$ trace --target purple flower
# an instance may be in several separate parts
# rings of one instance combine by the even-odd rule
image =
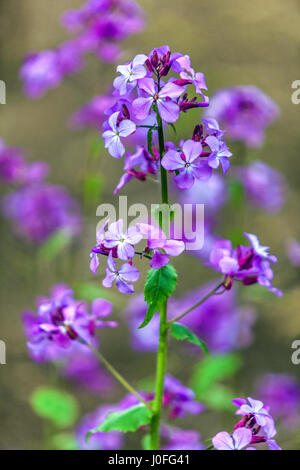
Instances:
[[[286,252],[290,262],[292,265],[297,267],[300,266],[300,243],[298,242],[294,239],[288,239],[286,243]]]
[[[121,219],[116,222],[111,224],[108,230],[105,234],[105,238],[103,242],[104,247],[109,249],[116,248],[117,253],[117,257],[122,260],[128,260],[134,258],[135,252],[134,245],[139,243],[142,240],[143,236],[138,228],[134,227],[129,227],[125,233],[123,230],[123,220]]]
[[[138,80],[138,88],[145,93],[146,97],[137,98],[133,103],[133,110],[135,115],[138,120],[143,120],[147,118],[150,112],[152,105],[156,103],[159,114],[164,122],[173,123],[178,120],[180,111],[178,104],[173,100],[179,97],[183,93],[184,89],[181,87],[171,82],[169,82],[160,89],[162,90],[158,90],[153,78],[145,78]]]
[[[136,129],[136,125],[131,121],[127,119],[118,122],[119,112],[115,112],[115,113],[111,115],[108,121],[109,125],[109,129],[105,131],[102,135],[105,143],[105,148],[108,148],[109,154],[115,158],[120,158],[124,155],[125,151],[124,145],[122,144],[121,139],[126,137],[134,133]]]
[[[208,164],[211,168],[216,169],[221,164],[223,171],[223,175],[227,172],[230,166],[229,157],[233,156],[229,150],[225,142],[221,141],[217,138],[211,135],[205,139],[207,144],[210,148],[212,152],[208,157]]]
[[[281,420],[286,428],[296,427],[298,425],[300,418],[300,385],[296,378],[287,374],[273,374],[269,373],[263,375],[260,379],[257,388],[257,393],[272,411],[273,415]]]
[[[117,66],[117,71],[121,75],[114,80],[114,87],[118,90],[120,95],[126,95],[128,91],[135,87],[138,79],[144,78],[147,74],[144,64],[147,59],[147,55],[140,54],[135,57],[131,63]]]
[[[190,57],[187,55],[179,57],[176,61],[178,65],[179,64],[183,71],[180,73],[180,77],[187,83],[194,84],[196,91],[196,93],[201,95],[204,99],[208,100],[203,93],[202,90],[208,90],[205,82],[205,78],[204,74],[199,72],[197,74],[191,66]]]
[[[182,383],[177,379],[176,379],[169,374],[167,374],[165,378],[163,401],[164,408],[168,409],[170,418],[184,417],[188,414],[197,415],[204,411],[205,408],[203,404],[195,400],[195,393],[190,389],[182,385]]]
[[[187,189],[191,188],[197,179],[208,179],[211,175],[211,170],[207,164],[207,162],[202,160],[200,156],[202,152],[202,146],[200,142],[196,142],[192,140],[186,140],[182,146],[182,152],[180,153],[175,150],[169,150],[164,156],[162,160],[162,166],[169,171],[178,171],[178,174],[174,178],[174,180],[180,189]]]
[[[106,118],[105,111],[112,106],[115,102],[115,98],[107,95],[99,95],[94,98],[88,103],[83,106],[75,113],[71,116],[70,121],[70,125],[72,129],[80,129],[86,127],[91,127],[96,129],[100,129],[103,122]]]
[[[282,292],[272,286],[271,281],[273,277],[273,272],[269,263],[277,263],[277,257],[268,254],[268,247],[261,246],[257,237],[252,234],[245,233],[244,235],[248,238],[252,246],[250,247],[240,245],[233,250],[230,240],[218,240],[214,243],[214,247],[211,251],[209,265],[215,269],[223,273],[225,276],[224,286],[230,289],[234,279],[240,281],[245,285],[249,285],[257,283],[268,288],[272,292],[281,297]]]
[[[118,325],[114,322],[105,322],[102,320],[111,314],[112,306],[108,301],[101,299],[95,300],[92,304],[90,313],[85,303],[74,300],[73,293],[68,287],[58,285],[53,288],[50,298],[41,298],[38,302],[38,310],[36,315],[32,312],[24,312],[23,317],[25,332],[29,340],[27,344],[32,356],[36,361],[41,362],[49,360],[56,360],[65,355],[64,350],[72,347],[74,341],[82,338],[89,343],[97,342],[95,335],[96,329],[107,327],[114,327]]]
[[[111,251],[108,256],[108,268],[106,268],[106,278],[102,281],[102,285],[107,288],[111,288],[115,281],[118,289],[121,293],[127,294],[135,292],[132,283],[137,281],[140,274],[137,268],[128,263],[123,264],[119,269],[116,268],[116,264],[114,260]]]
[[[78,205],[64,188],[43,183],[37,183],[19,189],[5,197],[3,203],[3,212],[5,216],[14,220],[15,224],[15,233],[31,242],[42,243],[50,236],[59,230],[65,231],[66,236],[76,236],[80,232],[81,226],[81,217]]]
[[[200,434],[196,431],[192,430],[185,430],[165,425],[161,426],[161,434],[163,438],[166,442],[164,445],[163,450],[204,450],[205,448],[202,443]]]
[[[212,440],[213,446],[214,444],[215,449],[220,450],[242,450],[250,444],[252,439],[252,433],[250,429],[242,428],[238,428],[233,432],[232,436],[227,432],[219,432]]]
[[[167,238],[163,231],[151,225],[141,223],[136,225],[142,234],[147,237],[148,242],[146,250],[147,253],[152,253],[152,258],[150,262],[150,266],[154,269],[158,269],[165,266],[169,263],[169,256],[178,256],[185,250],[185,245],[183,241],[177,240],[167,239]]]
[[[211,100],[210,105],[205,114],[205,117],[217,119],[228,133],[230,139],[243,141],[248,147],[255,147],[259,146],[263,143],[265,128],[271,124],[279,115],[279,108],[270,97],[254,86],[237,86],[230,88],[224,89],[217,91]]]
[[[59,65],[57,51],[46,50],[41,52],[28,54],[24,62],[20,72],[20,77],[24,82],[24,92],[31,98],[39,98],[50,88],[54,88],[58,86],[62,79],[62,73]]]
[[[282,174],[261,161],[254,161],[248,166],[235,168],[235,172],[239,180],[241,181],[245,188],[246,194],[250,202],[264,210],[270,212],[277,212],[282,206],[284,202],[285,182]]]
[[[209,211],[209,217],[212,213],[216,213],[220,208],[224,206],[228,198],[227,189],[224,179],[218,173],[214,173],[208,180],[196,180],[193,186],[189,189],[185,191],[180,191],[180,199],[183,204],[204,204],[207,211]]]

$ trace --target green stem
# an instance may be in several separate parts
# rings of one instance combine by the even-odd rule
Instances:
[[[219,294],[217,291],[223,286],[223,282],[219,284],[211,291],[199,301],[184,312],[168,322],[167,325],[168,328],[174,323],[180,320],[196,308],[202,304],[208,299],[214,295],[218,295]],[[221,292],[222,293],[227,289],[225,289]]]
[[[164,387],[165,374],[166,370],[167,350],[167,339],[168,335],[167,318],[167,299],[162,305],[160,311],[160,320],[159,343],[157,357],[156,384],[155,389],[155,396],[153,408],[153,416],[151,420],[150,428],[151,450],[158,450],[160,446],[160,426]],[[168,204],[168,183],[166,170],[160,165],[161,185],[161,198],[163,204]],[[162,120],[156,107],[156,110],[159,142],[160,162],[162,159],[165,151],[163,127],[162,124]],[[159,221],[161,228],[163,225],[162,216],[162,212],[159,217]]]
[[[134,395],[152,412],[152,408],[144,399],[127,381],[109,362],[94,346],[88,343],[82,338],[80,336],[79,340],[93,351],[93,352],[98,358],[101,362],[106,368],[114,377],[126,390]]]
[[[159,344],[157,356],[156,386],[155,393],[155,400],[153,406],[153,416],[151,422],[150,436],[151,438],[151,450],[158,450],[160,445],[160,423],[162,406],[164,389],[164,382],[166,369],[167,347],[167,342],[168,330],[166,322],[167,322],[167,301],[165,301],[162,306],[160,312],[160,321]]]

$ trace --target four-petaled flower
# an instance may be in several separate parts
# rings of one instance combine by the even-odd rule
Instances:
[[[130,135],[135,132],[136,126],[133,122],[128,119],[121,120],[121,122],[118,122],[119,118],[119,112],[114,112],[110,117],[108,121],[109,129],[105,131],[102,135],[105,143],[105,148],[108,148],[109,154],[115,158],[120,158],[124,155],[125,151],[124,145],[122,144],[121,139],[126,137]]]
[[[106,269],[106,276],[102,283],[103,287],[111,288],[115,281],[117,286],[120,292],[125,294],[129,294],[134,292],[134,288],[132,283],[138,280],[140,274],[137,268],[128,263],[123,264],[119,269],[116,268],[116,264],[114,260],[111,251],[108,256],[108,260],[107,262],[108,266]]]
[[[179,172],[174,178],[175,181],[180,189],[188,189],[192,187],[196,179],[204,180],[210,178],[212,170],[204,159],[200,157],[202,150],[202,146],[200,142],[196,142],[192,140],[186,140],[182,146],[182,151],[180,152],[170,149],[164,156],[162,160],[162,165],[166,170]]]
[[[242,450],[250,444],[252,439],[252,433],[250,429],[244,428],[238,428],[233,432],[232,436],[227,432],[220,432],[215,436],[213,437],[212,442],[215,449],[220,450]],[[254,450],[252,447],[245,450]]]
[[[143,54],[138,54],[133,60],[133,61],[128,64],[118,66],[117,70],[121,75],[115,79],[113,83],[115,88],[119,91],[120,95],[124,95],[131,89],[136,85],[138,79],[144,78],[148,74],[144,66],[145,61],[147,60],[147,56]]]
[[[159,90],[158,90],[157,86],[152,78],[144,78],[139,80],[138,81],[138,86],[140,90],[144,92],[148,96],[136,98],[133,103],[133,111],[137,119],[142,120],[146,119],[148,117],[152,105],[156,103],[159,114],[164,122],[173,123],[178,119],[180,111],[179,105],[173,100],[179,97],[184,92],[184,88],[177,85],[171,82],[169,82]]]
[[[229,158],[233,155],[232,154],[227,147],[226,143],[211,135],[205,139],[206,144],[210,147],[212,153],[208,157],[208,165],[214,169],[218,168],[221,163],[224,175],[227,172],[230,166]]]
[[[108,230],[105,235],[103,242],[104,247],[109,249],[116,248],[117,250],[117,256],[122,260],[128,260],[133,258],[135,254],[134,245],[140,242],[143,237],[142,235],[136,227],[129,227],[125,234],[123,231],[123,221],[124,220],[120,219],[116,222],[111,224]]]

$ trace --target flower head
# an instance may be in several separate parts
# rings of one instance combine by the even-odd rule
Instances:
[[[128,119],[126,119],[119,121],[119,112],[115,112],[115,113],[111,115],[108,121],[108,129],[103,132],[102,136],[105,143],[105,148],[108,148],[109,153],[115,158],[120,158],[124,155],[125,151],[124,145],[122,143],[121,138],[125,138],[135,132],[136,128],[134,123]]]
[[[106,271],[106,276],[102,283],[103,287],[111,288],[114,282],[116,282],[117,287],[120,292],[125,294],[129,294],[134,292],[134,288],[132,283],[137,281],[140,274],[137,268],[128,263],[123,264],[119,269],[116,268],[116,264],[114,260],[111,252],[109,252]]]

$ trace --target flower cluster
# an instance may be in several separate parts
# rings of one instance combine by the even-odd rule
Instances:
[[[154,269],[159,269],[169,263],[169,256],[179,256],[184,250],[185,246],[182,241],[168,239],[161,229],[149,224],[139,223],[135,226],[124,230],[123,225],[123,220],[119,219],[118,221],[110,224],[107,231],[105,231],[109,221],[107,221],[97,234],[97,245],[92,248],[90,266],[91,271],[96,275],[99,264],[99,255],[107,256],[107,261],[106,276],[102,283],[104,287],[111,288],[115,281],[120,292],[126,294],[134,292],[133,282],[137,281],[139,277],[139,271],[132,263],[135,256],[150,258],[150,266]],[[144,237],[147,241],[146,246],[142,252],[136,252],[135,247]],[[116,264],[116,259],[127,261],[118,268]]]
[[[252,327],[255,320],[255,314],[252,308],[245,306],[239,306],[237,303],[237,293],[235,287],[229,291],[224,292],[221,296],[213,296],[201,305],[196,308],[179,322],[191,329],[194,333],[206,343],[211,353],[217,353],[222,354],[248,346],[252,341]],[[131,343],[133,348],[139,351],[147,351],[152,352],[156,351],[158,346],[159,316],[155,315],[150,323],[146,328],[139,330],[138,326],[142,323],[147,311],[147,306],[142,294],[136,294],[129,302],[124,312],[125,317],[127,318],[131,337]],[[207,294],[213,288],[213,284],[207,284],[200,288],[187,293],[184,297],[178,299],[170,298],[168,312],[169,319],[175,318],[178,314],[187,310]],[[185,350],[191,353],[196,351],[191,345]]]
[[[244,417],[236,424],[235,429],[231,435],[227,432],[220,432],[212,439],[212,443],[215,449],[220,450],[257,450],[253,445],[263,443],[267,443],[270,450],[281,450],[281,449],[273,438],[276,434],[276,430],[273,417],[270,414],[268,408],[264,406],[263,402],[248,397],[248,399],[237,398],[233,400],[233,404],[239,408],[236,414]]]
[[[12,192],[5,196],[2,203],[2,211],[5,216],[14,221],[14,229],[16,234],[29,242],[40,244],[44,242],[57,231],[63,231],[66,237],[70,238],[78,235],[81,229],[81,218],[80,209],[78,203],[73,199],[65,188],[46,183],[44,180],[48,173],[48,165],[44,161],[39,162],[27,163],[23,152],[19,149],[8,147],[1,141],[0,144],[0,179],[14,188]]]
[[[196,73],[191,66],[190,58],[177,52],[172,54],[168,46],[164,46],[159,48],[152,50],[148,56],[141,54],[136,56],[132,62],[117,67],[118,76],[114,81],[114,95],[117,102],[107,111],[108,119],[103,124],[103,138],[110,155],[116,158],[121,158],[125,153],[125,144],[133,140],[133,136],[137,133],[137,141],[142,128],[145,142],[145,129],[148,129],[148,145],[139,145],[135,154],[129,154],[130,163],[125,165],[126,172],[117,187],[117,191],[133,177],[145,181],[147,174],[157,174],[158,158],[157,148],[152,148],[152,133],[158,130],[159,126],[174,125],[181,114],[193,108],[208,107],[209,99],[204,95],[203,90],[207,90],[204,76],[201,72]],[[205,180],[211,177],[213,170],[221,165],[224,173],[229,169],[229,159],[232,155],[223,139],[224,133],[215,119],[204,119],[202,124],[196,126],[191,139],[179,142],[178,146],[170,142],[166,143],[165,154],[160,163],[166,170],[175,174],[174,179],[180,189],[190,188],[197,180]],[[195,94],[192,99],[188,98],[190,86]],[[141,165],[138,172],[134,166]]]
[[[92,53],[105,62],[113,62],[121,56],[120,42],[125,40],[129,35],[137,33],[144,28],[143,12],[134,0],[89,0],[79,9],[66,12],[62,18],[62,23],[73,36],[71,39],[61,44],[55,49],[31,53],[26,56],[20,72],[20,77],[24,83],[24,91],[31,98],[41,97],[48,89],[57,87],[66,76],[76,73],[83,67],[83,59],[85,54]]]
[[[254,86],[237,86],[227,89],[222,89],[216,92],[212,98],[209,109],[205,112],[205,117],[217,119],[228,133],[228,137],[234,140],[238,140],[243,142],[250,147],[255,147],[259,146],[263,143],[265,130],[279,115],[279,108],[270,97]]]
[[[239,281],[246,285],[258,284],[267,288],[278,296],[282,295],[281,291],[272,286],[271,281],[273,277],[273,272],[269,263],[276,263],[278,258],[268,253],[268,247],[260,245],[258,238],[254,234],[244,233],[250,242],[252,247],[239,245],[233,249],[232,244],[230,240],[217,240],[214,245],[210,255],[209,265],[226,276],[223,284],[226,289],[231,289],[234,280]]]
[[[75,344],[75,352],[79,345],[82,348],[86,349],[86,343],[97,347],[98,341],[96,334],[97,329],[105,327],[117,327],[117,322],[104,320],[111,315],[112,309],[112,304],[104,299],[98,299],[94,300],[91,306],[91,312],[84,302],[76,300],[72,291],[68,286],[62,285],[55,285],[51,291],[51,297],[42,297],[37,299],[37,314],[31,311],[27,311],[23,313],[23,320],[25,332],[28,339],[28,349],[32,358],[38,362],[55,361],[66,358],[72,352]]]

